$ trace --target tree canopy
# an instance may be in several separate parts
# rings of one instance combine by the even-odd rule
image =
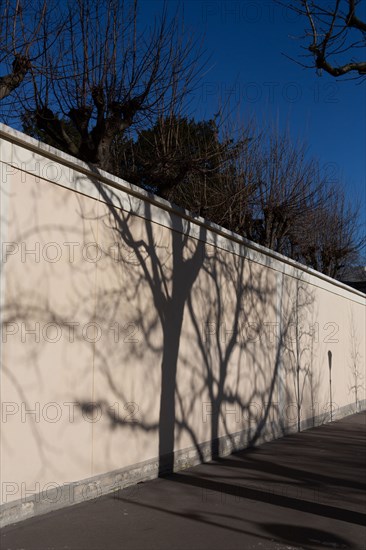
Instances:
[[[347,203],[343,189],[327,181],[316,160],[310,158],[304,145],[292,141],[288,135],[271,128],[259,128],[253,123],[235,125],[220,110],[212,119],[202,120],[186,114],[185,107],[205,65],[200,45],[185,33],[178,14],[170,18],[165,5],[159,18],[143,30],[139,24],[139,8],[137,0],[69,0],[61,5],[52,0],[6,0],[1,4],[0,21],[1,67],[6,68],[0,79],[0,98],[4,120],[20,119],[25,132],[92,165],[122,177],[228,229],[332,276],[337,276],[345,265],[354,262],[363,244],[359,238],[357,209]],[[343,56],[359,52],[365,36],[365,27],[358,15],[361,1],[331,0],[321,4],[308,0],[291,1],[291,7],[307,19],[310,26],[306,33],[309,53],[315,56],[315,66],[335,76],[353,72],[363,76],[366,64],[361,61],[345,62]],[[359,33],[354,42],[349,41],[350,32]]]

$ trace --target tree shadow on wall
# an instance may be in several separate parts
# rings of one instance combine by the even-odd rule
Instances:
[[[206,229],[201,225],[196,241],[190,239],[187,234],[191,224],[180,217],[169,214],[171,229],[169,233],[169,242],[159,248],[151,217],[151,205],[147,202],[137,204],[138,211],[133,213],[133,204],[130,205],[132,212],[126,213],[117,195],[107,187],[101,186],[101,197],[108,206],[109,213],[102,221],[106,228],[113,231],[116,240],[133,252],[133,262],[124,261],[123,266],[129,281],[133,283],[144,298],[138,299],[135,314],[135,322],[142,330],[144,345],[150,349],[160,362],[160,377],[161,381],[159,415],[157,426],[159,442],[159,475],[173,471],[176,421],[176,381],[185,306],[202,266],[204,255],[204,244],[206,237]],[[130,222],[133,214],[144,216],[138,221],[144,224],[144,237],[135,236]],[[152,337],[159,323],[161,331],[161,342],[157,344],[158,338],[153,344]],[[120,287],[121,298],[127,298],[126,291]]]
[[[123,304],[130,300],[131,286],[134,290],[134,323],[141,328],[142,340],[135,360],[146,361],[145,354],[150,353],[156,369],[160,365],[160,393],[159,414],[155,424],[148,423],[146,414],[141,411],[142,419],[132,428],[138,430],[154,430],[158,432],[159,476],[174,470],[175,452],[194,446],[201,461],[209,460],[241,447],[257,444],[266,431],[271,438],[286,433],[289,424],[284,417],[279,398],[295,399],[297,412],[301,407],[299,360],[291,367],[297,381],[297,393],[292,393],[284,380],[283,356],[289,331],[301,309],[310,308],[315,296],[302,285],[303,303],[298,300],[299,287],[288,289],[289,295],[295,293],[296,299],[279,299],[279,284],[282,297],[287,291],[283,278],[279,278],[270,266],[263,267],[248,248],[231,243],[232,251],[224,250],[219,234],[208,231],[202,223],[193,224],[190,220],[133,197],[128,198],[109,186],[98,184],[101,198],[107,210],[99,220],[104,232],[113,233],[113,238],[127,253],[120,264],[114,263],[115,269],[124,271],[124,276],[113,292]],[[112,414],[113,427],[127,427],[124,418]],[[159,216],[163,217],[170,230],[159,227]],[[103,302],[114,302],[109,293],[103,295]],[[110,388],[116,390],[113,378],[108,376]],[[311,378],[310,394],[314,393],[316,384]],[[310,377],[308,365],[302,386]],[[102,361],[110,361],[110,349]],[[280,396],[282,384],[285,394]],[[302,345],[297,337],[296,346]]]
[[[86,361],[80,370],[81,388],[70,387],[82,417],[102,413],[102,421],[91,425],[91,431],[104,434],[100,439],[105,445],[105,465],[112,453],[112,439],[121,434],[126,443],[130,439],[144,447],[147,438],[139,440],[140,434],[156,437],[159,475],[167,473],[185,466],[184,457],[177,462],[179,453],[192,446],[202,462],[242,447],[257,444],[265,434],[274,437],[286,432],[288,424],[281,411],[281,400],[291,401],[294,397],[287,384],[283,365],[287,336],[296,316],[304,305],[287,297],[296,293],[270,265],[263,266],[256,253],[240,243],[227,240],[214,231],[208,231],[202,222],[195,223],[182,216],[101,183],[98,177],[94,182],[97,198],[92,208],[83,198],[78,199],[79,239],[87,239],[87,227],[92,226],[91,235],[103,251],[103,258],[94,264],[70,264],[68,274],[70,285],[63,293],[67,296],[73,291],[73,298],[67,301],[68,309],[49,299],[48,293],[55,293],[62,264],[53,264],[31,299],[20,293],[10,308],[8,319],[53,322],[64,328],[73,320],[88,319],[110,336],[98,342],[75,335],[76,345],[66,347],[64,363],[68,364],[68,354],[80,353],[80,361]],[[53,228],[36,223],[32,232],[61,242],[68,227],[55,224]],[[35,369],[45,343],[39,342],[33,357]],[[137,379],[144,380],[144,388],[133,388],[134,368]],[[111,470],[127,465],[121,456],[119,464],[111,459]],[[134,451],[135,462],[141,460],[142,448]],[[310,309],[313,297],[309,292],[304,303]],[[299,374],[298,363],[294,362],[291,372]],[[110,328],[124,329],[123,338]],[[93,455],[91,473],[98,458]],[[84,391],[87,384],[93,387],[92,392]],[[131,400],[131,387],[138,397]],[[310,393],[314,392],[317,383],[313,381]],[[110,407],[114,401],[123,406]],[[40,385],[47,385],[47,380],[41,380]],[[103,451],[98,447],[99,458]]]

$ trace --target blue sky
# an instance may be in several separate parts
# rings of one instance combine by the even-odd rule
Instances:
[[[272,0],[188,0],[181,1],[168,0],[169,11],[173,13],[179,4],[183,10],[186,28],[198,39],[203,39],[203,46],[210,58],[208,65],[209,69],[196,93],[191,111],[196,118],[208,117],[215,113],[221,97],[225,99],[231,91],[231,98],[240,104],[240,113],[244,120],[254,114],[258,123],[271,121],[278,124],[280,128],[288,128],[292,136],[304,140],[309,147],[309,154],[318,158],[330,179],[338,181],[345,187],[348,197],[362,205],[364,222],[366,209],[366,129],[366,82],[336,79],[326,74],[320,77],[311,69],[306,70],[287,58],[284,54],[295,57],[301,52],[301,40],[296,37],[302,36],[305,21]],[[140,0],[141,23],[148,25],[160,11],[163,2],[159,0]]]

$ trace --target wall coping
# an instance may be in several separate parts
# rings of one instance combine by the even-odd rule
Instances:
[[[354,295],[365,298],[366,294],[351,287],[318,271],[281,254],[256,243],[201,217],[195,216],[190,212],[173,204],[166,200],[146,191],[141,188],[105,171],[91,167],[86,163],[49,145],[43,143],[0,122],[0,137],[6,140],[59,163],[67,166],[91,178],[96,179],[106,185],[124,192],[159,208],[174,214],[197,226],[202,226],[206,229],[229,240],[294,268],[302,272],[333,285]]]

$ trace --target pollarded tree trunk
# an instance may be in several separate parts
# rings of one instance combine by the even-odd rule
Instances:
[[[10,95],[23,81],[30,67],[30,62],[28,57],[20,55],[16,55],[12,65],[12,72],[4,76],[0,77],[0,100],[1,100]]]

